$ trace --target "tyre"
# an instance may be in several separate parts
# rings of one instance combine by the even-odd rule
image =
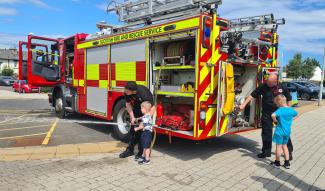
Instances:
[[[22,93],[26,94],[24,93],[26,93],[25,89],[22,89]]]
[[[301,95],[302,99],[309,100],[311,100],[312,97],[310,97],[312,96],[307,93],[302,93]]]
[[[66,114],[64,107],[65,107],[63,102],[62,95],[63,94],[59,94],[55,99],[55,106],[54,104],[56,115],[57,117],[62,119],[65,118]]]
[[[116,137],[117,138],[123,141],[127,141],[129,139],[131,126],[129,122],[130,122],[130,117],[126,109],[126,104],[125,100],[120,100],[115,106],[113,112],[113,120],[114,122],[120,124],[118,125],[114,125],[114,134]]]

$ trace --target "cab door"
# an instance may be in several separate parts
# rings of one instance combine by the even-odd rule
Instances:
[[[59,39],[52,39],[48,38],[29,35],[27,42],[19,42],[19,79],[24,80],[28,80],[29,84],[37,86],[53,86],[57,84],[62,82],[65,78],[61,78],[62,70],[62,65],[60,61],[59,43]],[[27,49],[27,58],[24,58],[24,54],[23,49]],[[26,64],[24,63],[26,59]]]

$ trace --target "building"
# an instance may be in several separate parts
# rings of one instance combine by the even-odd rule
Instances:
[[[314,75],[313,76],[310,80],[316,82],[320,82],[322,78],[322,69],[320,67],[316,67],[314,71]]]
[[[18,50],[14,48],[10,48],[12,49],[0,49],[0,73],[3,69],[8,68],[9,68],[13,69],[15,74],[18,74],[18,67],[19,63]],[[25,51],[24,54],[24,58],[28,57],[27,56]]]

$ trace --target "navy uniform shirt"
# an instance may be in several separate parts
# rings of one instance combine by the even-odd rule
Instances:
[[[132,106],[135,119],[136,118],[138,118],[144,115],[142,113],[141,110],[141,103],[145,101],[147,101],[151,103],[153,106],[153,96],[149,89],[147,87],[140,85],[138,85],[137,93],[133,95],[125,95],[126,102],[130,104]]]
[[[291,101],[292,99],[291,95],[288,89],[280,83],[274,87],[270,88],[267,84],[264,83],[255,89],[251,94],[252,97],[256,98],[260,96],[262,96],[262,109],[263,113],[271,114],[272,113],[276,111],[277,107],[275,103],[274,104],[274,99],[277,95],[282,94],[286,97],[287,101]]]

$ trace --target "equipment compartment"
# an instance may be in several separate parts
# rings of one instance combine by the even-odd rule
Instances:
[[[159,41],[155,41],[151,44],[152,48],[152,54],[153,74],[152,79],[154,86],[159,85],[155,88],[157,89],[157,94],[164,95],[171,95],[189,97],[194,97],[195,79],[195,38],[187,36],[180,39],[171,39]],[[159,77],[158,85],[157,83]]]
[[[152,47],[151,56],[151,62],[153,67],[152,84],[157,95],[157,110],[156,125],[160,128],[167,129],[188,135],[193,136],[194,118],[194,107],[195,77],[196,62],[195,57],[196,51],[195,53],[196,41],[195,36],[192,36],[190,32],[182,34],[178,34],[174,36],[164,37],[160,37],[152,41],[150,45]]]

